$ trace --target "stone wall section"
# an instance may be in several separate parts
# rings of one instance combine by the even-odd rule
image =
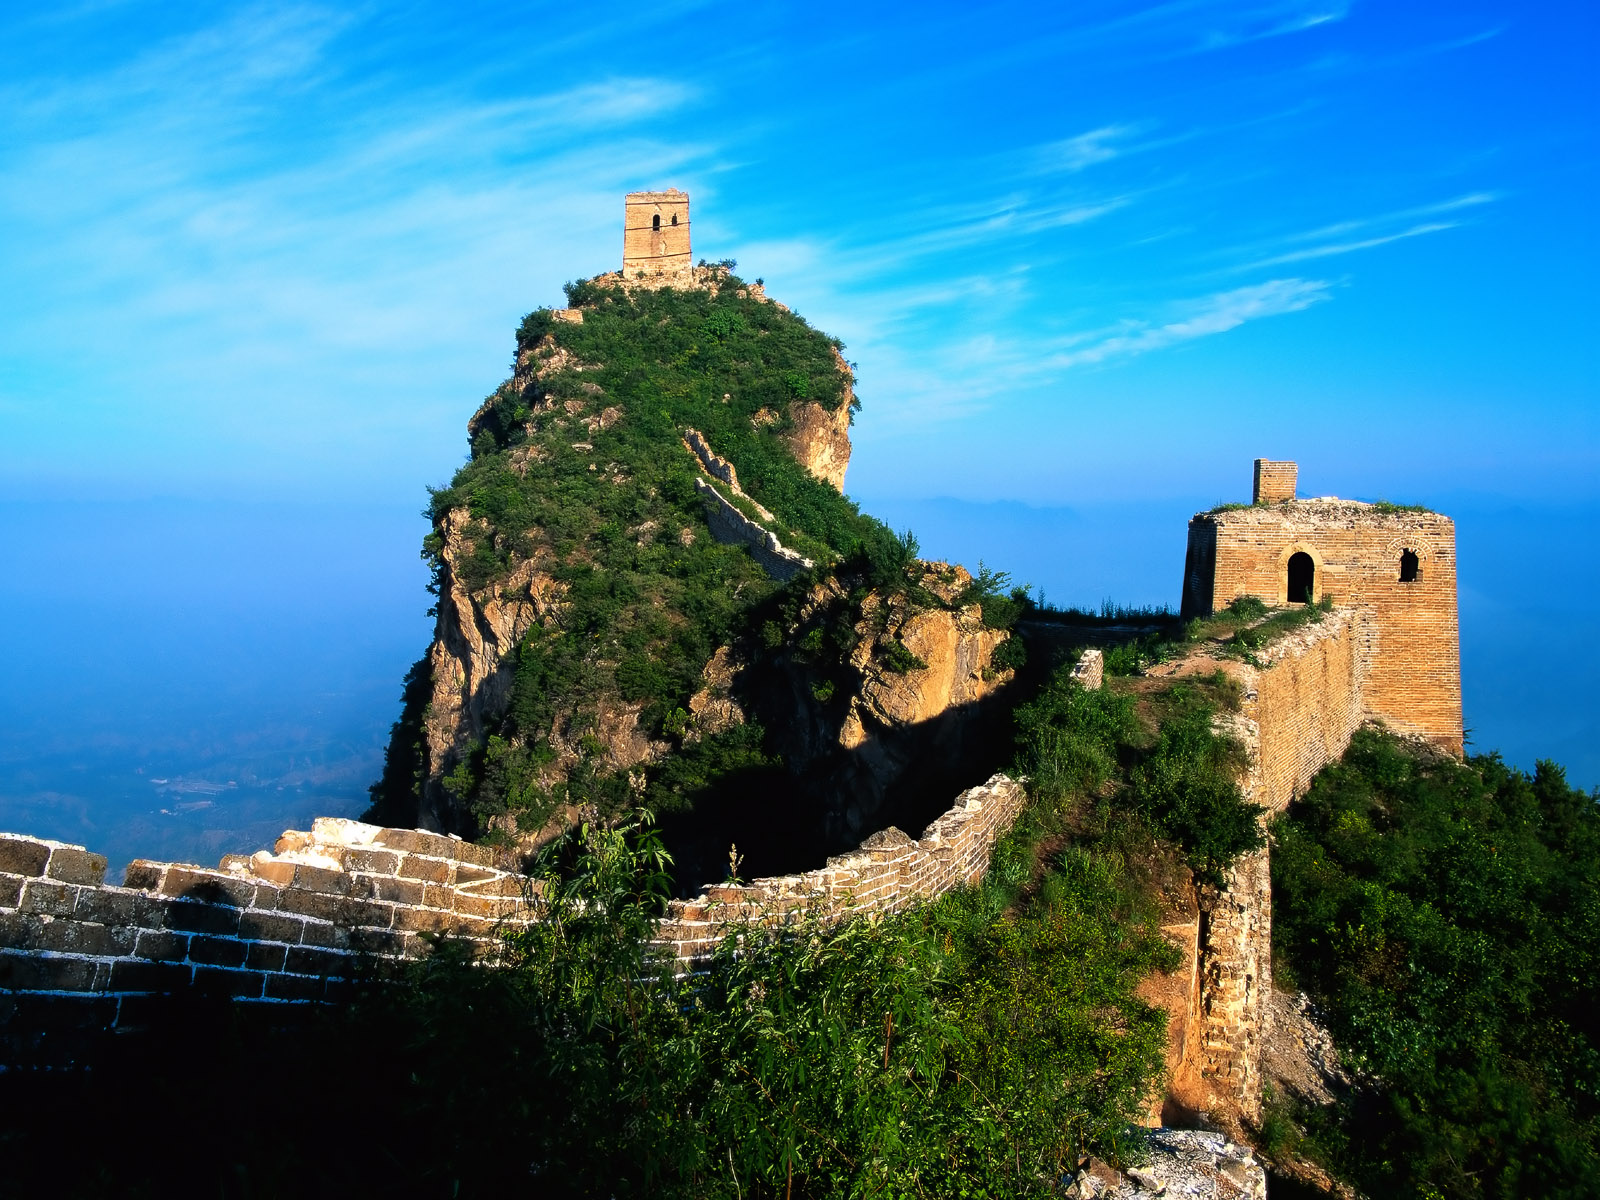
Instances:
[[[1263,806],[1269,819],[1305,792],[1319,771],[1339,759],[1365,718],[1363,698],[1377,642],[1376,621],[1365,608],[1345,608],[1276,641],[1258,653],[1259,667],[1234,662],[1223,666],[1245,690],[1239,713],[1228,720],[1229,732],[1245,746],[1251,762],[1241,786],[1247,800]],[[1183,1106],[1216,1114],[1236,1113],[1254,1122],[1260,1114],[1261,1056],[1271,997],[1271,911],[1270,846],[1242,857],[1229,871],[1223,889],[1202,888],[1198,931],[1199,1005],[1179,1058],[1171,1061],[1175,1097]],[[1214,670],[1218,663],[1206,658],[1203,670]]]
[[[1366,609],[1375,620],[1372,662],[1362,695],[1366,713],[1402,733],[1422,736],[1459,755],[1463,744],[1454,522],[1432,512],[1392,510],[1364,503],[1329,498],[1198,514],[1191,522],[1184,588],[1183,616],[1206,616],[1242,596],[1255,596],[1274,606],[1288,603],[1287,564],[1292,554],[1305,553],[1314,563],[1313,598]],[[1405,558],[1415,556],[1415,577],[1405,578]]]
[[[274,853],[225,857],[218,869],[138,860],[129,866],[123,887],[105,884],[106,859],[77,846],[8,834],[0,835],[0,1055],[26,1060],[52,1032],[138,1026],[152,1002],[186,990],[258,1003],[334,1000],[361,958],[401,960],[428,953],[428,934],[462,938],[487,958],[499,951],[498,928],[526,917],[529,880],[494,866],[490,849],[418,830],[387,829],[351,821],[319,819],[309,833],[287,832]]]
[[[1244,785],[1247,798],[1275,815],[1305,792],[1318,772],[1341,757],[1353,734],[1367,719],[1367,694],[1378,647],[1378,624],[1368,609],[1348,608],[1335,610],[1316,623],[1276,641],[1258,653],[1259,668],[1243,664],[1232,671],[1245,690],[1240,716],[1245,727],[1243,740],[1252,751],[1251,768]]]
[[[343,819],[317,819],[310,831],[287,831],[271,852],[225,856],[217,868],[136,860],[121,887],[105,883],[106,859],[75,845],[0,833],[0,1066],[69,1063],[87,1038],[114,1029],[137,1029],[174,994],[195,993],[260,1005],[335,1001],[362,964],[415,960],[429,954],[438,936],[464,941],[480,961],[492,963],[502,954],[504,933],[538,919],[538,881],[511,869],[496,850],[425,831],[386,828]],[[690,967],[738,923],[779,924],[804,909],[831,923],[862,915],[895,912],[983,877],[994,844],[1025,803],[1022,784],[997,776],[966,793],[915,842],[893,827],[867,839],[857,851],[830,860],[820,871],[710,888],[694,901],[676,901],[660,924],[659,949]]]
[[[681,960],[690,962],[708,955],[735,926],[752,923],[777,925],[811,915],[831,924],[856,916],[890,914],[933,899],[954,888],[982,881],[995,843],[1010,827],[1026,802],[1022,783],[997,774],[984,784],[961,793],[955,804],[914,839],[893,826],[871,836],[853,852],[828,859],[821,870],[710,887],[693,900],[673,901],[661,927],[661,941]]]
[[[694,484],[704,500],[708,525],[715,539],[724,544],[744,545],[769,576],[783,583],[815,565],[811,560],[783,546],[777,535],[746,515],[711,482],[697,476]],[[713,451],[703,434],[691,428],[684,431],[683,444],[695,458],[698,467],[755,510],[762,520],[776,524],[777,517],[740,489],[734,465]]]
[[[703,478],[696,477],[695,484],[705,503],[707,522],[713,536],[723,544],[744,545],[759,565],[774,579],[783,582],[813,567],[815,563],[794,550],[784,547],[776,535],[745,515],[713,485]]]

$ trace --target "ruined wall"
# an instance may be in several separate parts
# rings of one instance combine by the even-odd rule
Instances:
[[[287,831],[272,852],[226,856],[217,869],[139,860],[130,865],[122,887],[105,884],[106,859],[80,846],[0,833],[0,1066],[63,1064],[80,1054],[86,1039],[111,1029],[135,1029],[173,995],[190,992],[254,1004],[332,1001],[341,997],[361,963],[414,960],[432,952],[428,934],[461,939],[485,962],[499,957],[502,931],[536,919],[537,882],[506,867],[495,850],[437,834],[320,818],[309,832]],[[817,871],[709,889],[694,901],[676,902],[660,925],[659,948],[687,963],[702,955],[735,923],[776,924],[802,908],[832,922],[858,915],[893,912],[983,877],[994,842],[1013,822],[1025,799],[1021,784],[997,775],[981,787],[969,790],[915,842],[891,827]]]
[[[1191,1030],[1183,1074],[1198,1081],[1189,1098],[1190,1104],[1227,1125],[1235,1113],[1251,1121],[1259,1120],[1261,1103],[1261,1053],[1271,990],[1271,898],[1269,848],[1242,855],[1228,872],[1223,890],[1203,890],[1199,928],[1199,1007],[1197,1027]]]
[[[660,192],[635,192],[625,196],[624,244],[622,273],[625,279],[663,275],[669,276],[685,274],[693,269],[690,240],[688,195],[676,189]]]
[[[809,912],[831,923],[855,916],[897,912],[983,878],[994,843],[1009,828],[1025,804],[1024,785],[1000,774],[959,795],[955,804],[914,839],[893,826],[867,838],[856,851],[829,859],[821,870],[711,887],[694,900],[674,901],[660,927],[662,940],[682,960],[707,954],[734,924],[753,922],[775,925]]]
[[[707,523],[713,536],[721,543],[744,545],[767,574],[783,583],[815,565],[811,560],[784,546],[776,535],[742,513],[714,486],[704,479],[696,477],[695,486],[705,502]]]
[[[1227,720],[1228,732],[1245,746],[1251,763],[1241,785],[1246,799],[1275,816],[1306,790],[1317,773],[1340,758],[1365,718],[1363,694],[1371,673],[1377,621],[1365,608],[1336,609],[1321,620],[1281,638],[1258,652],[1259,667],[1238,661],[1220,664],[1242,687],[1240,711]],[[1237,1113],[1253,1121],[1260,1115],[1261,1047],[1271,991],[1271,915],[1270,848],[1242,856],[1227,874],[1223,889],[1202,888],[1195,930],[1197,1002],[1186,1019],[1174,996],[1163,1001],[1174,1021],[1187,1019],[1189,1028],[1171,1046],[1172,1096],[1184,1108],[1216,1115]],[[1177,667],[1210,673],[1220,665],[1209,657]]]
[[[0,1062],[57,1061],[87,1032],[139,1026],[166,996],[191,991],[258,1004],[337,999],[359,958],[412,959],[429,951],[423,934],[445,934],[468,941],[482,955],[494,956],[499,924],[524,918],[526,879],[493,865],[493,850],[422,831],[389,829],[343,820],[318,820],[309,833],[286,832],[275,853],[225,857],[217,869],[136,860],[121,887],[105,884],[106,859],[81,847],[9,834],[0,835]]]
[[[1354,501],[1323,499],[1200,514],[1191,521],[1183,604],[1184,617],[1205,616],[1242,596],[1255,596],[1274,606],[1288,603],[1288,562],[1292,555],[1305,552],[1314,562],[1313,599],[1364,607],[1375,617],[1375,642],[1370,673],[1363,692],[1365,711],[1398,731],[1423,736],[1457,755],[1463,750],[1454,522],[1431,512],[1392,511]],[[1407,578],[1406,555],[1415,556],[1414,578]]]
[[[1278,640],[1258,653],[1260,668],[1241,663],[1231,671],[1244,687],[1240,736],[1251,751],[1252,764],[1244,786],[1247,798],[1275,815],[1304,793],[1317,773],[1341,757],[1353,734],[1366,720],[1367,694],[1376,657],[1379,630],[1372,614],[1363,608],[1335,609],[1319,622]]]
[[[1254,462],[1253,504],[1272,504],[1295,500],[1296,495],[1297,477],[1297,464],[1292,461],[1278,461],[1259,459]]]

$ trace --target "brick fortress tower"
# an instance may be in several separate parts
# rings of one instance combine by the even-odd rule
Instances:
[[[1323,600],[1364,609],[1372,619],[1369,671],[1362,696],[1364,712],[1398,732],[1422,736],[1457,755],[1463,747],[1454,524],[1449,518],[1432,512],[1332,498],[1295,499],[1296,463],[1256,460],[1253,505],[1198,514],[1190,521],[1182,603],[1183,618],[1205,617],[1241,596],[1254,596],[1273,606]]]
[[[625,196],[625,218],[622,276],[627,281],[689,276],[692,272],[688,194],[674,188],[659,192],[635,192]]]

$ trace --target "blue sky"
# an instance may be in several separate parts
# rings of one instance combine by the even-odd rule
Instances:
[[[848,346],[863,401],[847,489],[871,510],[918,530],[928,552],[1007,567],[1063,602],[1176,602],[1186,514],[1248,493],[1252,457],[1298,459],[1302,492],[1431,503],[1459,517],[1467,724],[1521,765],[1550,753],[1600,783],[1599,650],[1571,631],[1600,617],[1600,362],[1596,348],[1597,8],[1591,3],[1367,3],[1324,0],[1073,4],[235,5],[93,1],[0,7],[0,518],[12,531],[12,570],[0,578],[0,619],[22,636],[0,704],[0,814],[82,840],[138,809],[123,841],[213,848],[292,809],[354,811],[377,760],[405,667],[427,641],[418,508],[464,457],[464,420],[505,375],[521,314],[561,300],[560,283],[617,266],[623,192],[675,185],[692,193],[696,253],[725,258]],[[180,795],[253,797],[189,843],[167,829],[149,778]],[[68,714],[86,740],[61,739],[52,714]]]
[[[5,10],[0,43],[0,469],[19,485],[197,494],[414,496],[459,461],[463,414],[504,375],[515,320],[571,279],[616,265],[622,191],[675,184],[693,194],[697,253],[728,257],[849,346],[865,399],[851,489],[867,497],[947,493],[1053,504],[1134,493],[1237,495],[1253,455],[1300,458],[1308,491],[1427,499],[1456,491],[1592,499],[1597,461],[1594,240],[1597,16],[1593,4],[1366,4],[1321,0],[1148,5],[199,5],[107,2]]]

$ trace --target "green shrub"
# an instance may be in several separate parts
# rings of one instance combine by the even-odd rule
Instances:
[[[1016,717],[1018,732],[1018,771],[1030,780],[1030,791],[1046,805],[1055,806],[1074,796],[1098,792],[1119,773],[1119,751],[1139,738],[1140,729],[1132,698],[1105,688],[1087,691],[1064,670],[1057,673],[1036,700],[1018,709]]]
[[[587,825],[542,853],[535,904],[544,920],[511,936],[509,970],[474,969],[444,946],[431,960],[405,968],[405,987],[374,989],[343,1020],[360,1045],[381,1044],[392,1067],[365,1103],[380,1109],[406,1155],[408,1178],[424,1194],[480,1195],[509,1186],[548,1196],[897,1196],[1045,1197],[1087,1152],[1114,1158],[1137,1150],[1130,1130],[1161,1077],[1165,1018],[1134,995],[1140,978],[1174,958],[1152,922],[1133,917],[1127,882],[1115,857],[1069,851],[1032,876],[1034,828],[1025,823],[1000,845],[988,881],[905,914],[829,928],[808,917],[777,931],[751,928],[724,942],[705,971],[677,977],[646,942],[666,897],[667,856],[645,820],[615,828]]]
[[[1568,785],[1559,766],[1542,761],[1531,778],[1489,754],[1461,761],[1421,751],[1381,731],[1362,730],[1347,751],[1275,825],[1273,864],[1275,950],[1328,1015],[1342,1057],[1369,1082],[1330,1114],[1307,1114],[1313,1142],[1334,1168],[1372,1195],[1593,1197],[1600,1177],[1600,1017],[1593,983],[1600,975],[1600,803]]]
[[[1237,781],[1247,764],[1242,747],[1213,730],[1210,706],[1201,706],[1163,723],[1154,746],[1130,772],[1131,798],[1157,832],[1183,847],[1189,865],[1200,880],[1221,886],[1223,873],[1236,857],[1265,844],[1259,821],[1263,808],[1245,801]]]
[[[903,642],[894,640],[881,650],[879,657],[885,669],[897,673],[905,673],[916,670],[925,670],[929,665],[905,646]]]
[[[991,658],[991,665],[997,671],[1018,670],[1027,663],[1027,650],[1024,641],[1014,634],[998,645]]]

